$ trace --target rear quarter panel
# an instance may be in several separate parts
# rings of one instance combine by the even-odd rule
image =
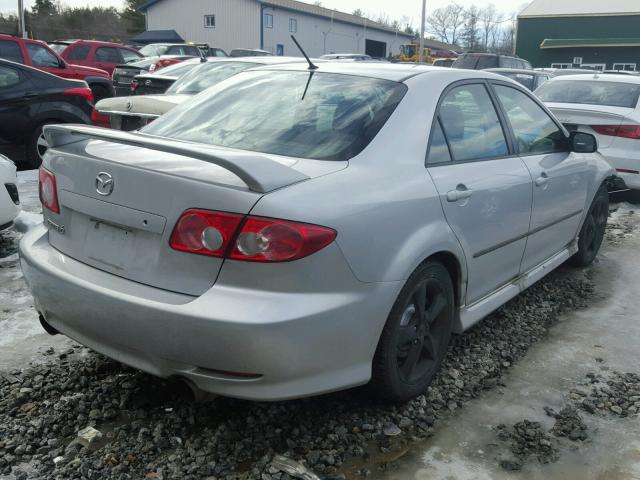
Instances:
[[[364,151],[349,161],[349,166],[344,170],[274,192],[263,197],[253,209],[252,214],[284,218],[328,226],[338,231],[337,242],[355,275],[361,282],[389,282],[405,280],[421,262],[432,254],[443,251],[451,253],[457,258],[463,279],[467,277],[464,256],[458,241],[445,220],[437,192],[425,167],[425,158],[431,122],[440,91],[448,83],[447,76],[439,73],[432,73],[407,80],[408,90],[403,100],[382,129]]]

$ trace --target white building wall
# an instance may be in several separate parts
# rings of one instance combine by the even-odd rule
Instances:
[[[213,47],[222,48],[228,52],[234,48],[260,48],[260,4],[255,0],[162,0],[147,9],[147,30],[158,30],[173,29],[188,42],[201,43],[207,43]],[[216,15],[216,28],[204,28],[204,15]]]
[[[263,28],[263,48],[276,54],[278,44],[284,45],[283,54],[287,56],[300,56],[299,51],[289,36],[294,34],[309,56],[314,57],[330,53],[365,53],[365,39],[386,42],[386,55],[393,54],[399,54],[401,44],[410,43],[410,37],[386,32],[365,27],[365,22],[360,26],[334,21],[325,18],[280,8],[264,7],[264,13],[273,14],[273,28]],[[292,18],[297,20],[297,32],[289,32],[289,25]]]

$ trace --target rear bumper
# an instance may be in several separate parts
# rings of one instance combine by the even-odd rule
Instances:
[[[617,176],[623,181],[627,188],[636,190],[640,190],[640,151],[635,144],[639,140],[623,140],[625,149],[617,146],[621,142],[617,139],[611,148],[602,149],[601,152],[606,159],[616,170]],[[628,148],[628,142],[632,142],[633,148]]]
[[[143,285],[100,271],[65,256],[49,245],[46,227],[38,226],[24,236],[20,245],[21,264],[38,309],[52,327],[79,342],[118,361],[161,377],[180,376],[189,379],[200,389],[227,396],[259,400],[279,400],[318,394],[363,384],[370,379],[372,359],[381,330],[401,285],[397,283],[364,284],[356,281],[350,291],[295,293],[241,288],[220,280],[202,296],[194,297],[173,293]],[[257,376],[249,378],[223,372],[240,372]]]

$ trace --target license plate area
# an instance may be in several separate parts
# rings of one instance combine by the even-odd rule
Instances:
[[[84,244],[84,256],[88,259],[110,267],[120,271],[126,271],[127,265],[131,265],[131,257],[135,249],[135,244],[136,234],[132,229],[93,218],[90,218],[87,230],[86,240]]]

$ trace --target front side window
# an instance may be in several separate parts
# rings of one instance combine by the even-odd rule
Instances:
[[[204,18],[204,27],[207,28],[215,28],[216,26],[216,19],[215,15],[211,14],[209,15],[205,15]]]
[[[134,62],[141,59],[141,56],[137,53],[127,49],[119,49],[119,51],[123,59],[124,63],[127,63]]]
[[[494,89],[506,114],[515,136],[517,152],[521,154],[545,154],[557,152],[568,151],[568,143],[564,134],[550,117],[538,104],[525,94],[513,88],[495,84]]]
[[[508,149],[504,133],[494,106],[484,85],[478,84],[471,84],[458,87],[451,90],[443,99],[438,115],[445,135],[450,147],[452,156],[454,161],[465,161],[499,157],[507,155]]]
[[[633,83],[591,80],[559,80],[547,82],[536,91],[536,95],[544,102],[568,103],[635,108],[638,103],[638,99],[640,95],[640,85]]]
[[[273,28],[273,15],[271,14],[265,13],[264,16],[264,24],[265,28]]]
[[[109,63],[120,63],[121,61],[117,48],[105,47],[101,47],[96,50],[95,57],[95,61]]]
[[[70,51],[68,55],[68,60],[74,60],[79,61],[86,60],[89,54],[91,48],[87,45],[80,45],[75,47],[70,47]]]
[[[298,32],[297,31],[297,19],[291,18],[290,17],[289,24],[289,32],[294,33]]]
[[[347,160],[361,152],[379,132],[406,92],[406,84],[390,81],[347,75],[311,72],[261,70],[243,72],[212,88],[167,113],[141,131],[146,134],[264,153],[322,160]]]
[[[20,76],[17,70],[9,67],[4,66],[0,66],[0,89],[8,88],[20,84]]]
[[[32,43],[27,43],[27,49],[32,62],[32,66],[39,67],[56,68],[60,67],[58,59],[54,54],[44,47],[40,45]]]
[[[24,63],[23,56],[19,45],[16,41],[10,40],[0,40],[0,58],[6,59],[12,61],[19,63]]]

